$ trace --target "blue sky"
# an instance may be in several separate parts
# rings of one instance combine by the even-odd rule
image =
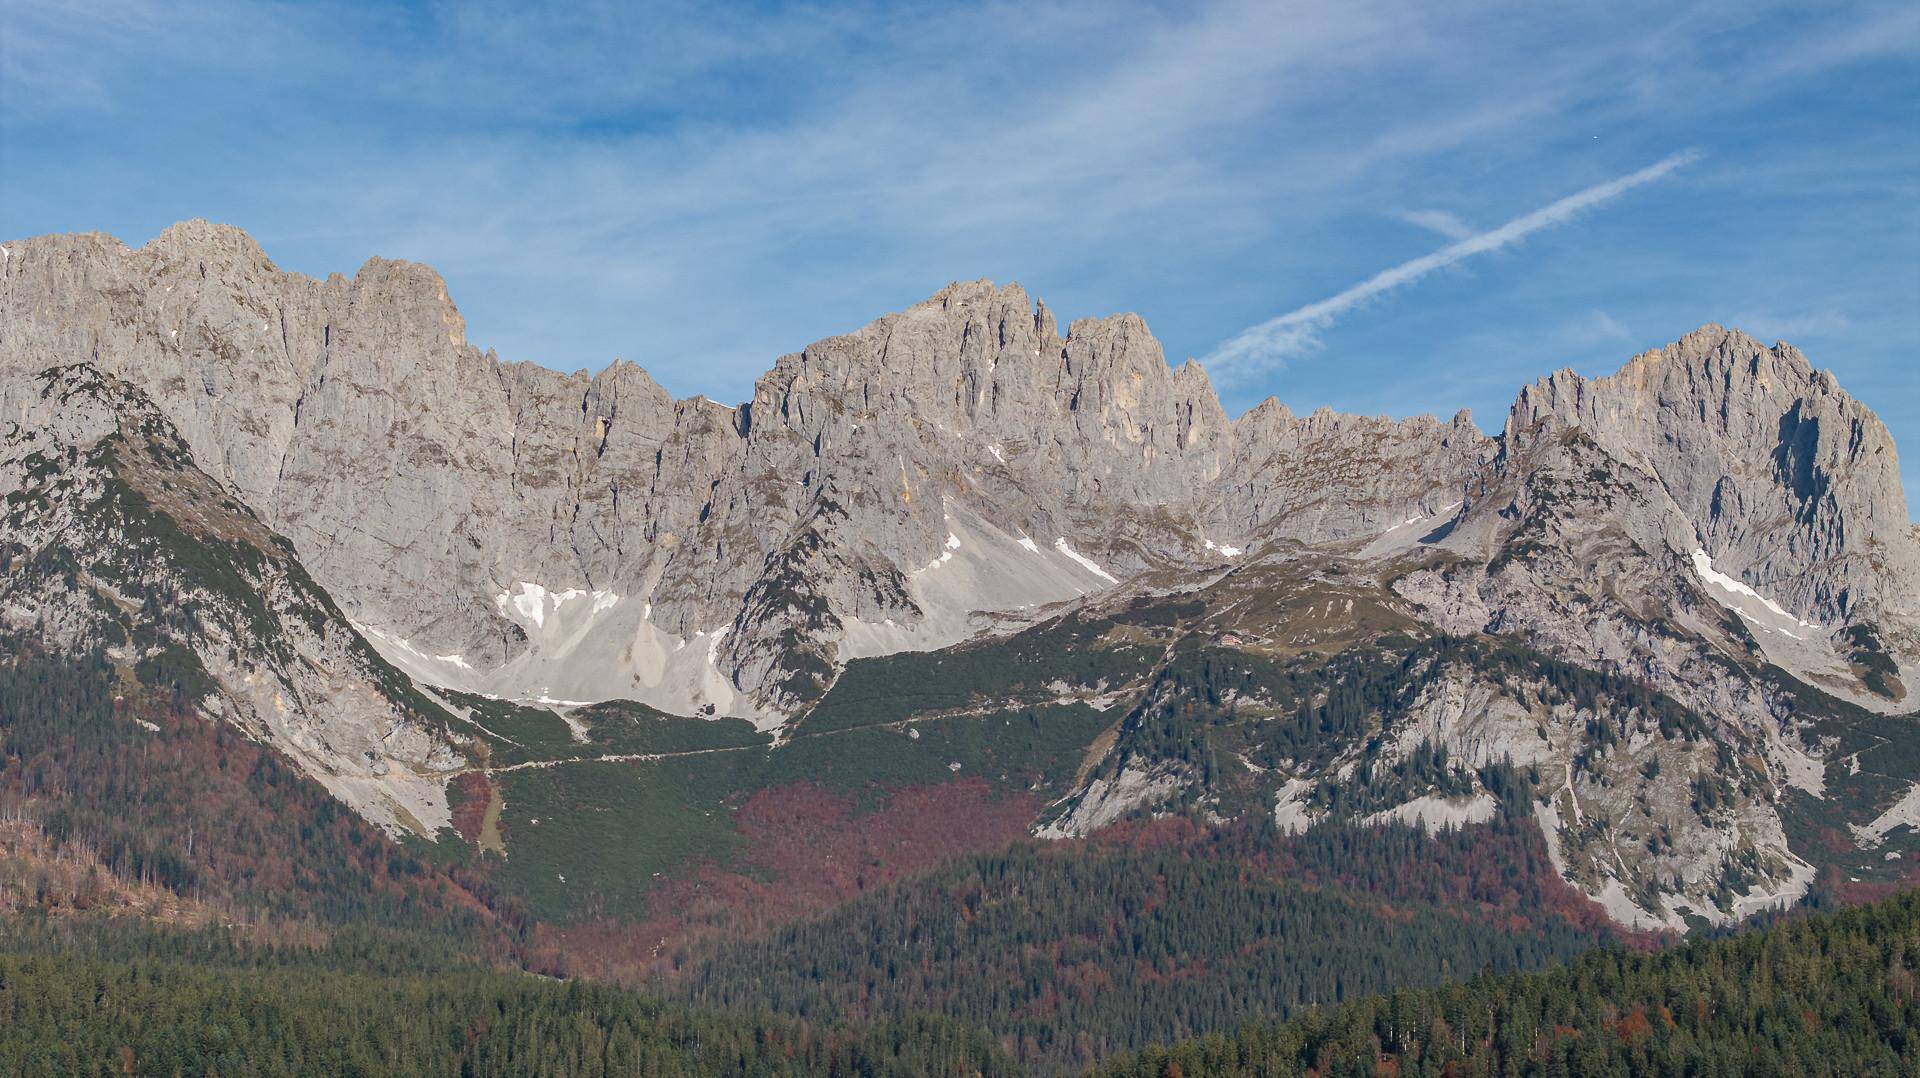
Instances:
[[[1319,406],[1396,415],[1467,408],[1495,429],[1520,384],[1561,365],[1596,374],[1710,320],[1793,341],[1879,411],[1907,452],[1909,505],[1920,506],[1920,6],[1880,5],[1454,3],[625,5],[105,3],[0,0],[0,236],[101,229],[137,245],[174,220],[200,215],[246,227],[284,268],[349,274],[370,254],[428,261],[444,274],[478,344],[566,370],[634,359],[674,392],[740,400],[776,356],[923,298],[951,279],[1019,279],[1064,318],[1136,310],[1175,359],[1207,356],[1231,411],[1271,393],[1301,412]],[[1389,288],[1314,307],[1383,272],[1596,189],[1591,203]],[[1666,162],[1655,178],[1606,187]],[[1240,337],[1279,317],[1279,332]]]

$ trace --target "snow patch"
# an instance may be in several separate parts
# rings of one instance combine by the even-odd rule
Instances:
[[[1764,596],[1742,581],[1716,570],[1710,557],[1705,550],[1696,548],[1690,555],[1696,573],[1707,583],[1735,595],[1757,601],[1768,611],[1785,621],[1806,629],[1821,631],[1823,626],[1797,617],[1768,597]],[[1721,601],[1750,622],[1757,620],[1739,606]],[[1803,638],[1780,625],[1771,628],[1795,639]]]
[[[1041,553],[1034,540],[1030,537],[1023,536],[1018,541],[1019,545],[1031,553]]]
[[[1417,506],[1414,514],[1383,528],[1361,551],[1361,557],[1370,559],[1390,557],[1416,547],[1433,525],[1463,504],[1460,500],[1456,500],[1431,513],[1419,512]]]
[[[916,574],[930,571],[936,569],[952,560],[955,551],[960,549],[961,543],[957,535],[950,532],[944,544],[945,548],[936,559],[921,569],[915,571]]]
[[[597,701],[582,701],[557,699],[547,695],[541,695],[531,700],[531,702],[551,707],[557,707],[574,708],[591,706]],[[563,721],[569,721],[569,727],[574,724],[563,716]],[[584,740],[576,736],[575,740]]]
[[[1436,518],[1455,509],[1462,503],[1457,500],[1431,513],[1417,513],[1389,527],[1386,531],[1393,531]]]
[[[587,591],[576,587],[554,592],[539,584],[521,581],[514,588],[495,596],[495,606],[504,614],[517,614],[521,620],[531,623],[536,629],[544,629],[549,614],[557,614],[562,607],[576,600],[590,598],[589,617],[613,608],[622,598],[617,594],[605,589]]]
[[[408,660],[449,665],[470,671],[474,669],[461,654],[439,655],[430,655],[406,639],[368,624],[349,619],[350,626],[370,641],[387,648],[375,647],[388,661],[400,666],[410,674],[417,674],[417,669]]]
[[[547,589],[540,585],[528,582],[518,582],[518,591],[502,592],[496,599],[496,606],[505,611],[509,606],[523,618],[531,622],[537,627],[544,627],[546,612]]]
[[[1114,584],[1119,584],[1118,579],[1111,575],[1096,563],[1073,549],[1065,537],[1055,539],[1054,547],[1059,552],[1096,575]]]

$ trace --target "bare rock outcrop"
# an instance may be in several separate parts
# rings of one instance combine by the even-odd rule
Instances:
[[[1607,452],[1652,474],[1695,532],[1695,546],[1705,550],[1722,572],[1743,580],[1802,617],[1823,624],[1887,620],[1904,625],[1920,615],[1920,544],[1915,544],[1892,437],[1874,412],[1842,390],[1830,372],[1814,370],[1802,352],[1784,343],[1768,347],[1739,331],[1708,324],[1665,348],[1636,355],[1616,375],[1588,380],[1564,370],[1523,390],[1509,418],[1505,440],[1512,445],[1548,416],[1584,430]]]
[[[636,698],[676,711],[739,714],[775,723],[813,698],[845,657],[949,645],[996,619],[1082,597],[1148,569],[1217,564],[1267,543],[1395,548],[1445,524],[1509,467],[1543,419],[1586,432],[1608,457],[1650,475],[1720,570],[1822,626],[1870,625],[1874,645],[1914,654],[1916,551],[1885,427],[1794,351],[1709,327],[1602,380],[1559,374],[1523,391],[1501,439],[1486,438],[1463,412],[1451,421],[1294,414],[1272,400],[1230,422],[1198,364],[1173,367],[1137,315],[1075,321],[1062,336],[1052,313],[1016,285],[955,283],[921,304],[778,359],[742,405],[675,399],[631,362],[568,375],[475,349],[441,279],[428,267],[373,258],[354,275],[316,280],[281,270],[240,230],[196,221],[177,225],[137,250],[102,235],[54,235],[11,243],[0,273],[0,376],[17,380],[52,363],[87,362],[139,388],[179,430],[200,467],[238,492],[396,663],[426,682],[531,699]]]

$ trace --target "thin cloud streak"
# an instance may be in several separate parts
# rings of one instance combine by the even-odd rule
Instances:
[[[1669,156],[1641,170],[1583,190],[1485,232],[1473,235],[1419,258],[1399,264],[1329,298],[1296,309],[1249,328],[1216,349],[1204,361],[1217,377],[1239,378],[1282,367],[1288,358],[1318,346],[1318,335],[1341,316],[1376,297],[1415,282],[1436,271],[1474,256],[1508,247],[1537,232],[1566,222],[1639,186],[1654,182],[1701,158],[1701,151],[1690,149]]]
[[[1455,214],[1442,210],[1431,209],[1396,213],[1394,217],[1406,223],[1438,233],[1453,241],[1462,241],[1474,235],[1474,229]]]

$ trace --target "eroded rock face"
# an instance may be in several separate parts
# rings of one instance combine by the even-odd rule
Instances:
[[[129,661],[187,647],[212,681],[205,708],[271,740],[369,817],[393,829],[438,827],[462,742],[388,662],[421,683],[562,705],[624,696],[683,713],[743,715],[774,726],[815,700],[849,659],[946,645],[1053,613],[1188,595],[1224,642],[1268,661],[1349,661],[1448,633],[1490,650],[1433,659],[1410,697],[1321,745],[1245,765],[1273,788],[1276,821],[1471,821],[1520,796],[1478,771],[1510,763],[1545,776],[1529,803],[1563,873],[1628,923],[1679,925],[1688,910],[1725,920],[1805,890],[1809,863],[1787,846],[1781,804],[1821,792],[1831,748],[1777,671],[1881,716],[1909,710],[1920,650],[1920,555],[1885,426],[1796,351],[1711,325],[1597,380],[1561,372],[1522,390],[1498,439],[1471,421],[1294,414],[1273,400],[1230,422],[1198,364],[1172,368],[1138,316],[1077,320],[1067,330],[1016,285],[955,283],[923,303],[778,359],[741,406],[675,399],[630,362],[571,376],[475,350],[440,278],[427,267],[381,260],[323,282],[280,271],[243,232],[189,221],[134,251],[103,235],[53,236],[8,244],[0,276],[0,485],[12,511],[0,536],[0,628],[80,650],[121,624]],[[1127,813],[1206,796],[1207,771],[1124,737],[1042,832],[1079,835]],[[160,519],[230,542],[234,571],[197,577],[190,561],[116,556],[143,547],[96,507],[160,474]],[[1463,764],[1430,790],[1399,775],[1440,748]],[[213,617],[167,637],[157,607],[185,595]],[[1191,697],[1170,691],[1129,704],[1143,717]],[[88,549],[71,584],[60,561],[75,534]],[[1118,689],[1083,686],[1106,709]],[[1567,689],[1591,674],[1606,692]]]
[[[372,259],[352,279],[283,273],[238,229],[187,221],[136,250],[101,235],[55,235],[10,244],[0,296],[0,368],[12,378],[54,362],[90,361],[155,400],[207,472],[233,485],[393,659],[425,681],[534,699],[638,698],[675,711],[740,714],[775,723],[811,698],[845,656],[945,645],[978,631],[985,615],[1075,599],[1146,569],[1215,564],[1266,543],[1395,543],[1448,522],[1548,418],[1585,431],[1611,457],[1653,476],[1717,566],[1825,627],[1870,620],[1896,651],[1913,651],[1915,549],[1885,428],[1796,353],[1710,327],[1603,380],[1556,375],[1523,392],[1502,439],[1485,438],[1464,413],[1449,422],[1292,413],[1271,401],[1230,422],[1197,363],[1171,369],[1143,321],[1131,315],[1077,321],[1061,336],[1052,313],[1015,285],[956,283],[923,303],[779,359],[743,406],[676,400],[629,362],[570,376],[474,349],[439,276],[424,266]]]
[[[1914,542],[1892,437],[1870,409],[1844,392],[1829,372],[1815,371],[1801,352],[1784,343],[1768,348],[1742,332],[1709,325],[1660,350],[1637,355],[1613,376],[1587,380],[1564,370],[1522,391],[1509,419],[1505,441],[1514,445],[1548,416],[1588,432],[1605,451],[1652,474],[1721,571],[1746,582],[1809,621],[1832,625],[1855,620],[1910,620],[1920,613],[1920,548]]]
[[[1215,527],[1225,532],[1285,538],[1311,545],[1377,535],[1415,519],[1459,507],[1468,479],[1479,474],[1494,453],[1498,443],[1481,433],[1465,410],[1445,424],[1428,415],[1401,421],[1339,414],[1325,408],[1300,418],[1270,397],[1235,423],[1236,453],[1230,469],[1209,493],[1206,510]]]
[[[1637,357],[1614,377],[1585,381],[1563,371],[1520,394],[1495,457],[1470,491],[1471,502],[1431,544],[1396,554],[1407,568],[1390,570],[1394,592],[1416,603],[1420,619],[1453,633],[1510,636],[1547,654],[1658,692],[1699,718],[1706,735],[1654,736],[1645,714],[1607,717],[1622,733],[1595,743],[1596,725],[1544,720],[1542,730],[1571,734],[1552,767],[1564,786],[1535,807],[1557,866],[1623,922],[1683,927],[1683,910],[1716,922],[1799,897],[1814,879],[1808,852],[1787,845],[1786,806],[1822,799],[1831,731],[1813,711],[1846,712],[1836,702],[1810,708],[1780,670],[1850,705],[1884,713],[1910,710],[1912,553],[1891,442],[1877,420],[1785,345],[1768,349],[1737,333],[1710,327],[1663,351]]]
[[[1152,565],[1220,557],[1269,533],[1311,540],[1346,537],[1458,486],[1485,446],[1470,424],[1290,417],[1269,409],[1232,425],[1198,364],[1172,369],[1137,315],[1078,321],[1061,337],[1051,313],[1016,286],[955,284],[918,306],[779,359],[744,406],[674,400],[635,365],[618,362],[591,378],[503,360],[472,347],[441,279],[425,266],[374,259],[353,276],[317,281],[278,270],[244,232],[188,221],[135,251],[106,236],[49,236],[10,245],[0,360],[15,376],[53,361],[86,360],[142,389],[176,425],[200,462],[292,540],[316,576],[418,676],[440,683],[567,700],[627,694],[680,711],[712,710],[774,719],[808,699],[853,628],[857,653],[946,644],[974,632],[977,613],[1072,599]],[[964,532],[965,584],[941,580],[941,559]],[[595,596],[593,619],[574,618],[567,595]],[[1316,480],[1319,459],[1339,469],[1337,486]],[[620,635],[618,648],[575,638]]]

